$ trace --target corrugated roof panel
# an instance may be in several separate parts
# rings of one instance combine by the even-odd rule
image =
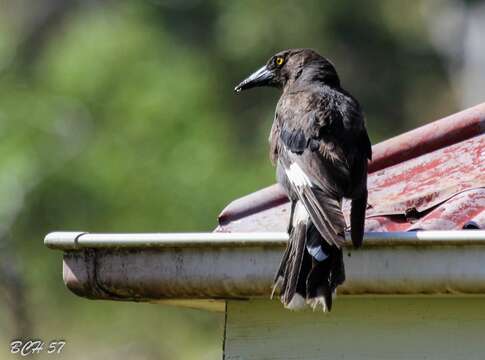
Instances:
[[[485,207],[485,188],[478,188],[465,191],[454,196],[448,200],[442,203],[421,218],[411,226],[408,230],[448,230],[461,229],[472,219],[482,212]]]
[[[399,214],[411,214],[415,212],[423,212],[463,191],[480,187],[485,185],[485,135],[481,135],[462,142],[449,146],[370,174],[368,181],[369,195],[369,203],[371,207],[368,211],[368,216]]]

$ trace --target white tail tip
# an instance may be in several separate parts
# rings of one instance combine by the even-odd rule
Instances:
[[[305,306],[305,300],[300,294],[296,293],[295,294],[291,300],[285,307],[290,310],[296,311],[298,310],[302,310]]]

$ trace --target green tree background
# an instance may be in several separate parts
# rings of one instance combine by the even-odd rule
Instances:
[[[73,296],[62,284],[61,254],[44,248],[43,236],[53,230],[83,230],[93,232],[211,231],[216,225],[217,213],[230,201],[274,182],[274,172],[267,157],[267,137],[278,92],[267,88],[235,97],[232,87],[278,50],[293,47],[311,47],[330,58],[336,65],[344,86],[362,102],[373,143],[460,109],[461,102],[451,80],[449,59],[438,49],[431,35],[430,20],[444,2],[432,1],[244,1],[142,1],[0,0],[0,359],[9,358],[8,343],[17,336],[30,336],[46,340],[62,338],[68,342],[60,359],[220,359],[223,315],[159,305],[90,301]]]

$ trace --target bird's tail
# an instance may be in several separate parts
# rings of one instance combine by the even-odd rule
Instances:
[[[336,246],[328,244],[321,236],[315,227],[311,226],[308,230],[307,235],[307,250],[311,256],[311,267],[306,279],[307,303],[315,309],[320,306],[325,311],[330,311],[332,307],[332,299],[337,287],[345,281],[345,271],[343,259],[343,253],[342,249]]]
[[[275,278],[273,293],[279,287],[280,298],[285,307],[292,310],[296,310],[304,307],[306,303],[315,308],[322,306],[323,311],[330,311],[332,306],[332,297],[338,285],[342,284],[345,279],[345,274],[342,250],[336,246],[330,245],[325,241],[312,223],[301,222],[292,228],[286,250]]]
[[[293,226],[290,232],[287,246],[274,280],[273,291],[271,297],[273,297],[274,292],[279,288],[280,298],[285,307],[296,310],[305,306],[306,290],[305,280],[309,270],[308,258],[305,250],[306,240],[307,226],[306,222],[300,222]]]

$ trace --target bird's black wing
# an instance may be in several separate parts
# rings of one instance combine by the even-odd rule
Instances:
[[[361,247],[363,240],[366,208],[368,195],[367,188],[367,180],[368,160],[372,160],[372,148],[370,140],[365,127],[364,116],[357,101],[350,94],[346,94],[346,99],[341,107],[344,134],[346,139],[351,141],[346,144],[346,156],[349,166],[351,178],[350,179],[350,187],[345,196],[351,199],[350,224],[350,231],[352,242],[355,247]]]
[[[316,228],[325,240],[330,244],[336,246],[341,246],[344,240],[345,223],[341,208],[342,193],[336,183],[337,178],[342,175],[335,174],[334,162],[338,163],[339,159],[335,158],[331,162],[327,157],[322,155],[322,151],[329,152],[327,148],[314,151],[309,148],[314,145],[311,133],[313,131],[308,124],[314,114],[310,113],[301,115],[302,122],[295,119],[283,119],[280,135],[280,143],[278,160],[286,178],[283,181],[287,189],[303,204]],[[292,116],[301,114],[290,113],[286,115]]]
[[[307,175],[308,169],[314,163],[308,154],[296,155],[289,150],[285,148],[280,153],[279,160],[281,165],[285,172],[288,183],[292,191],[302,203],[307,211],[312,221],[324,239],[331,244],[337,246],[343,245],[344,237],[345,223],[341,208],[340,199],[338,195],[331,185],[323,186],[318,185],[323,181],[316,181]]]
[[[300,110],[294,106],[290,112],[284,106],[278,114],[281,128],[279,136],[279,151],[278,160],[286,176],[286,186],[303,203],[318,231],[329,244],[340,246],[344,240],[345,222],[341,209],[341,201],[343,197],[355,198],[359,206],[354,209],[351,223],[355,226],[357,238],[362,231],[367,197],[366,184],[367,160],[370,155],[370,143],[366,134],[362,114],[358,105],[352,103],[353,99],[341,96],[336,98],[319,97],[309,106],[302,106]]]

